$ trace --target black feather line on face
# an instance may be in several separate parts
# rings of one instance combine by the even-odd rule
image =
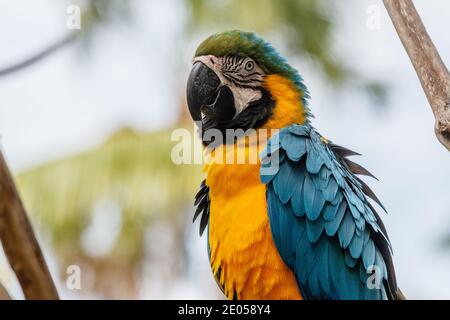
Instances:
[[[256,89],[262,91],[262,96],[259,100],[252,102],[240,113],[233,119],[227,122],[219,123],[207,117],[202,118],[202,130],[201,134],[203,139],[205,132],[210,129],[218,129],[224,138],[227,129],[233,129],[235,130],[240,129],[245,132],[249,129],[255,129],[259,128],[265,124],[272,114],[275,106],[275,102],[272,98],[270,94],[266,89],[260,87]],[[202,139],[203,144],[207,146],[212,146],[215,141],[206,141]]]

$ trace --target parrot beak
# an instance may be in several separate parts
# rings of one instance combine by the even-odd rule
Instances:
[[[187,84],[187,101],[190,113],[194,121],[202,121],[202,114],[218,123],[223,123],[227,121],[232,120],[236,112],[232,90],[227,86],[222,86],[219,78],[213,70],[200,61],[194,62],[194,64],[190,73]]]

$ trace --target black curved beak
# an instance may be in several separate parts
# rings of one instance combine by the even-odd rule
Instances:
[[[201,62],[196,62],[193,66],[188,79],[187,86],[187,101],[190,113],[194,121],[202,121],[202,113],[209,118],[220,123],[233,119],[236,112],[234,105],[234,99],[233,94],[229,87],[225,86],[221,86],[221,81],[212,69],[211,69]]]

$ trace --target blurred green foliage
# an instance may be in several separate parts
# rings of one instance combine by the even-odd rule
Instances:
[[[367,78],[346,63],[333,49],[333,35],[337,22],[337,18],[334,14],[338,5],[337,1],[323,0],[250,0],[244,1],[234,0],[186,0],[190,13],[187,30],[189,34],[195,34],[206,30],[210,33],[231,29],[241,29],[255,31],[264,35],[275,35],[283,41],[275,46],[285,46],[291,56],[296,57],[310,58],[331,84],[338,89],[347,84],[358,90],[367,93],[373,104],[378,106],[385,105],[387,97],[387,89],[385,85],[376,81]]]
[[[67,4],[74,5],[72,4],[78,5],[81,9],[81,17],[82,27],[79,34],[81,53],[89,53],[92,45],[95,41],[97,35],[97,31],[102,28],[112,28],[116,27],[121,23],[129,23],[132,19],[131,3],[134,1],[120,0],[89,0],[85,1],[81,0],[67,0]]]
[[[144,247],[144,233],[148,225],[154,220],[163,217],[168,218],[192,207],[193,198],[202,179],[201,167],[197,165],[176,165],[170,160],[173,143],[170,139],[170,130],[152,133],[139,133],[129,129],[124,129],[116,133],[98,148],[73,157],[52,162],[22,173],[17,178],[18,186],[26,206],[34,221],[41,229],[50,231],[50,240],[58,256],[64,258],[73,258],[74,254],[84,255],[80,248],[80,240],[83,232],[90,222],[95,204],[104,199],[111,200],[121,208],[123,221],[120,235],[116,244],[108,258],[124,261],[130,266],[140,262]]]
[[[229,29],[241,29],[255,31],[265,35],[275,34],[277,38],[283,40],[277,46],[284,46],[291,56],[308,57],[316,64],[326,78],[336,89],[348,84],[367,93],[374,105],[385,105],[387,96],[387,89],[385,85],[364,76],[345,63],[343,57],[339,57],[333,48],[333,32],[336,26],[337,18],[334,14],[338,5],[335,1],[325,0],[178,0],[186,6],[186,31],[177,42],[193,41],[194,35],[217,32]],[[95,39],[96,30],[102,27],[123,22],[132,23],[133,17],[133,0],[92,0],[84,1],[78,0],[83,6],[83,48],[89,47]]]

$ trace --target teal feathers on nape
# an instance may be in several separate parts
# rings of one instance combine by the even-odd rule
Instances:
[[[263,165],[261,179],[267,186],[267,198],[270,226],[275,243],[285,263],[294,271],[302,296],[307,299],[362,299],[366,300],[397,299],[398,292],[392,260],[390,243],[381,220],[368,199],[368,196],[379,202],[371,190],[355,174],[371,175],[368,171],[350,161],[345,157],[357,154],[345,148],[329,143],[324,143],[318,133],[309,126],[293,125],[280,131],[277,137],[270,140],[267,148],[261,155]],[[263,169],[271,165],[271,161],[278,161],[278,169],[271,172]],[[269,157],[269,151],[277,152],[279,157]]]
[[[239,30],[231,30],[214,34],[201,43],[195,54],[196,57],[204,55],[213,55],[219,57],[230,55],[250,57],[254,59],[266,74],[277,74],[291,80],[302,93],[302,103],[309,115],[307,107],[309,97],[309,92],[301,76],[296,69],[291,66],[283,56],[276,51],[270,43],[266,41],[256,33]]]

